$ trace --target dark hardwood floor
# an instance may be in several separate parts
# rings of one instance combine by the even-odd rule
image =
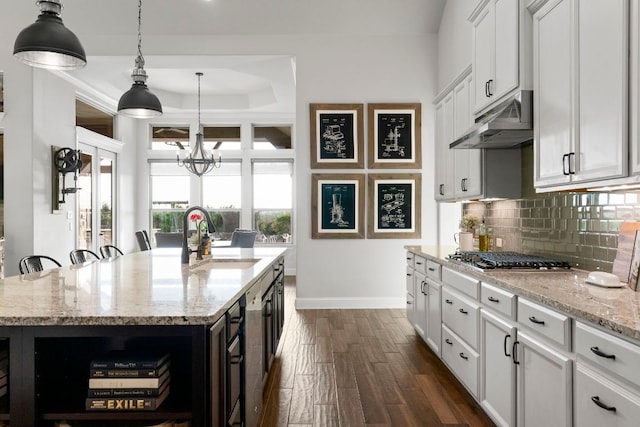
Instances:
[[[323,427],[384,426],[494,426],[492,422],[475,401],[415,332],[407,320],[404,309],[358,310],[294,310],[295,278],[287,277],[285,288],[286,314],[283,335],[264,392],[264,405],[260,425],[265,427],[278,426],[319,426]]]

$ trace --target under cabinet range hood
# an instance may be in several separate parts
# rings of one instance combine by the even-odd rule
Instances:
[[[533,138],[533,93],[529,90],[524,90],[516,93],[483,115],[476,119],[476,124],[461,137],[448,146],[452,149],[469,149],[484,148],[488,149],[511,148],[529,141]]]

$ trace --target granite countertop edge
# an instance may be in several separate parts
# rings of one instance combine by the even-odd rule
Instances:
[[[406,250],[442,265],[442,266],[473,277],[481,281],[541,304],[575,319],[597,325],[611,332],[640,342],[640,295],[627,287],[607,289],[583,283],[589,272],[574,269],[558,272],[531,272],[487,271],[483,272],[447,259],[446,255],[454,252],[449,248],[414,246],[405,246]],[[537,284],[533,285],[534,281],[544,282],[544,285]]]

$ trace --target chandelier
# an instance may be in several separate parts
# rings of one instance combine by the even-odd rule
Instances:
[[[178,153],[177,158],[177,162],[179,166],[184,167],[191,173],[200,177],[216,168],[221,166],[221,156],[218,154],[217,160],[215,157],[215,153],[208,154],[210,153],[204,148],[203,139],[202,127],[200,119],[200,79],[203,74],[202,72],[196,72],[196,76],[198,77],[198,131],[196,135],[196,139],[195,144],[189,155],[185,159],[181,161]]]

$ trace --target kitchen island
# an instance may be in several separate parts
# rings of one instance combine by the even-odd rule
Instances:
[[[153,425],[169,419],[186,421],[195,427],[215,424],[213,412],[221,400],[212,379],[221,377],[214,345],[219,335],[213,336],[213,326],[219,324],[235,327],[235,334],[241,336],[244,330],[245,293],[256,286],[264,288],[257,291],[258,298],[274,285],[282,281],[284,248],[215,248],[212,255],[199,261],[192,256],[190,265],[180,263],[180,249],[170,248],[133,253],[119,257],[6,278],[0,281],[0,351],[8,349],[8,394],[0,400],[0,421],[10,422],[11,426],[52,426],[61,421],[85,425]],[[141,352],[158,350],[171,355],[170,395],[157,411],[85,411],[90,360],[117,348]],[[232,411],[234,402],[226,402]],[[239,339],[244,347],[244,337]]]

